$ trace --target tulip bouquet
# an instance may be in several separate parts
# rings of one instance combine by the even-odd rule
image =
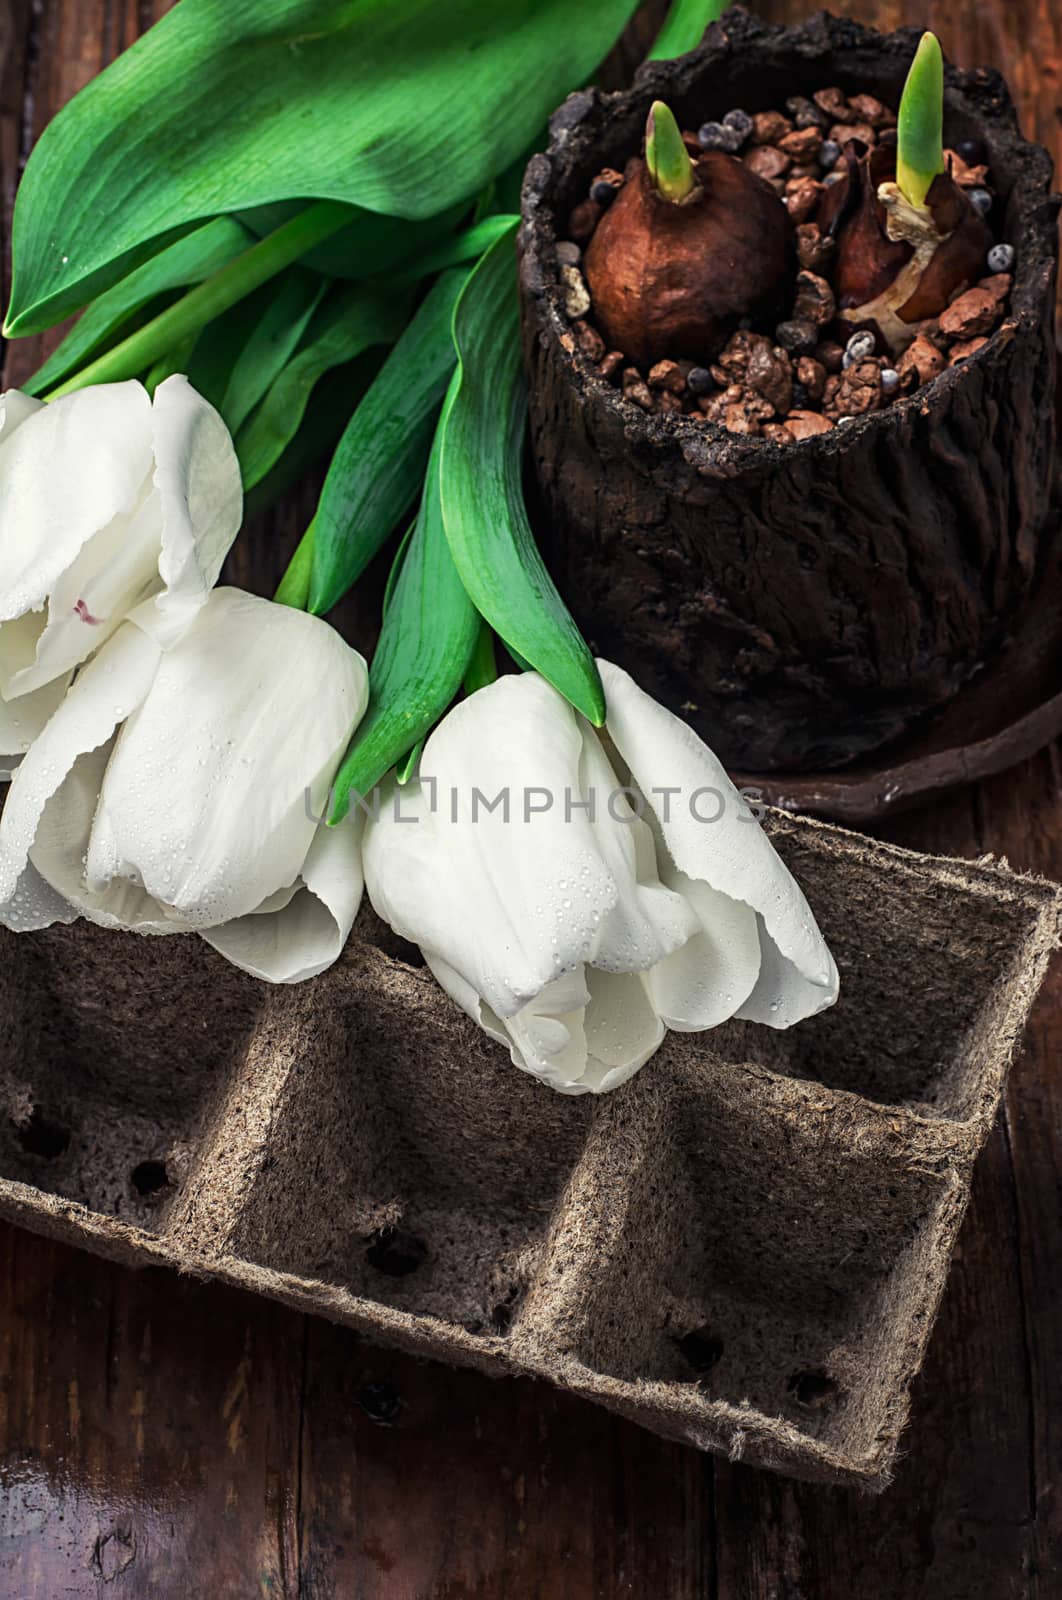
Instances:
[[[25,387],[4,394],[0,419],[0,764],[10,784],[0,822],[0,923],[21,933],[77,918],[145,934],[196,933],[250,974],[289,983],[321,973],[344,949],[366,885],[378,913],[421,947],[440,984],[528,1070],[565,1092],[609,1089],[643,1065],[669,1029],[708,1029],[733,1014],[784,1028],[834,1001],[838,974],[802,894],[710,750],[615,666],[594,659],[541,562],[520,483],[527,410],[519,359],[512,182],[550,108],[596,66],[633,9],[632,0],[545,1],[393,0],[347,8],[306,0],[185,0],[56,119],[31,157],[17,203],[9,336],[40,331],[82,306],[83,315]],[[242,520],[244,492],[272,493],[339,436],[317,508],[273,600],[216,585]],[[416,506],[395,552],[372,667],[324,619]],[[655,49],[661,55],[690,47],[716,7],[678,0]],[[514,670],[498,673],[497,640]]]

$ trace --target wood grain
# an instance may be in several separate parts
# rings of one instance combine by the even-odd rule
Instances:
[[[1054,1600],[1062,1591],[1062,973],[1057,966],[1040,1001],[1001,1121],[985,1154],[894,1486],[881,1499],[800,1486],[667,1444],[586,1405],[525,1380],[492,1381],[398,1355],[256,1299],[152,1270],[135,1274],[0,1227],[0,1600],[252,1600],[801,1600]],[[56,108],[166,6],[129,0],[0,0],[0,197],[5,246],[19,161]],[[959,60],[999,62],[1020,97],[1026,127],[1059,151],[1058,82],[1062,13],[1050,0],[837,0],[838,8],[883,25],[933,23]],[[991,850],[1018,865],[1062,878],[1062,758],[1056,748],[1008,775],[889,826],[897,842],[970,857]],[[308,492],[261,524],[242,554],[237,580],[267,590],[304,518]],[[815,9],[813,0],[765,0],[769,14],[791,18]],[[17,350],[7,380],[29,371],[37,352]]]

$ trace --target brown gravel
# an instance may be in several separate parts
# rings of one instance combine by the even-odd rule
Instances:
[[[856,94],[848,97],[848,105],[856,123],[864,123],[876,130],[893,126],[897,123],[895,114],[879,100],[868,94]]]
[[[796,360],[796,375],[798,380],[806,389],[809,399],[817,404],[821,401],[824,392],[827,375],[825,367],[812,357],[802,356]]]
[[[774,413],[770,402],[754,392],[748,391],[737,384],[733,384],[714,395],[700,398],[698,404],[701,411],[708,420],[720,423],[733,433],[749,436],[759,436],[764,423],[772,420]]]
[[[925,335],[919,335],[912,343],[896,363],[896,369],[902,380],[908,379],[910,374],[914,372],[918,386],[928,382],[944,369],[945,361],[941,351]]]
[[[860,123],[853,123],[848,125],[838,124],[830,129],[829,138],[844,147],[845,143],[851,140],[858,140],[869,147],[874,147],[877,142],[877,131],[868,124]]]
[[[823,238],[819,225],[813,222],[808,222],[796,226],[797,252],[798,260],[801,266],[814,272],[820,272],[830,261],[835,253],[836,246],[833,238]]]
[[[823,186],[820,182],[810,178],[801,178],[786,187],[786,203],[793,222],[799,224],[807,222],[817,208],[819,199]]]
[[[833,424],[827,417],[817,412],[809,411],[794,411],[789,414],[785,426],[793,440],[798,441],[832,431]]]
[[[686,389],[686,378],[679,364],[672,360],[662,360],[654,365],[648,373],[648,384],[651,389],[668,391],[676,395],[682,395]]]
[[[832,321],[836,313],[836,302],[833,289],[826,279],[808,270],[801,270],[796,279],[796,295],[792,315],[794,319],[810,321],[819,327],[824,327]]]
[[[775,413],[783,419],[789,411],[793,401],[793,376],[790,361],[784,350],[764,339],[762,343],[758,341],[751,353],[747,370],[747,384],[769,402]]]
[[[595,183],[599,181],[607,183],[617,192],[623,185],[625,181],[625,175],[612,168],[606,168],[598,172],[591,183]]]
[[[614,350],[607,353],[599,364],[598,371],[606,381],[612,382],[623,367],[626,360],[624,352]]]
[[[753,118],[754,129],[751,138],[753,145],[776,145],[793,129],[793,122],[778,111],[768,111],[755,114]]]
[[[868,358],[827,379],[823,399],[823,409],[826,416],[835,418],[864,415],[880,409],[883,399],[881,383],[881,366],[878,359]]]
[[[654,404],[653,395],[636,367],[627,367],[622,373],[622,386],[624,397],[638,405],[647,411],[653,410]]]
[[[770,181],[785,176],[792,166],[792,159],[776,147],[769,145],[755,146],[747,152],[743,158],[745,165],[756,174]]]
[[[779,140],[778,147],[783,153],[791,157],[797,164],[812,161],[817,156],[823,141],[823,135],[820,129],[814,126],[795,129]]]
[[[772,343],[765,335],[745,330],[740,330],[731,336],[710,368],[713,378],[722,387],[735,382],[746,383],[750,361],[757,347],[770,349]]]
[[[1001,273],[985,280],[958,297],[939,317],[940,332],[947,338],[965,340],[987,333],[994,327],[1011,286],[1010,274]]]
[[[952,347],[949,357],[949,366],[956,365],[972,356],[988,342],[987,337],[979,336],[957,343]]]
[[[839,87],[832,86],[817,91],[813,96],[815,104],[837,123],[854,123],[857,119],[857,113],[850,109],[848,101]]]

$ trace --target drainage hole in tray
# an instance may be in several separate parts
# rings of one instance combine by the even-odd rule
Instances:
[[[28,1122],[17,1128],[16,1135],[19,1144],[26,1153],[48,1159],[56,1159],[68,1149],[71,1138],[70,1131],[44,1114],[39,1107],[34,1107]]]
[[[712,1371],[721,1359],[723,1352],[723,1341],[706,1326],[691,1331],[676,1339],[676,1344],[689,1365],[699,1377],[703,1377]]]
[[[419,1238],[410,1232],[393,1225],[388,1225],[378,1230],[371,1238],[365,1253],[369,1265],[388,1276],[397,1277],[407,1276],[418,1269],[428,1255],[427,1245]]]
[[[146,1197],[156,1194],[169,1185],[169,1176],[164,1162],[157,1160],[145,1160],[137,1165],[130,1174],[132,1186],[140,1196]]]
[[[838,1398],[840,1392],[837,1383],[822,1371],[811,1370],[794,1373],[788,1381],[788,1391],[797,1404],[807,1409],[821,1410]]]
[[[490,1325],[493,1333],[500,1336],[507,1336],[511,1330],[513,1319],[522,1297],[521,1285],[514,1283],[507,1292],[492,1308],[490,1314]]]

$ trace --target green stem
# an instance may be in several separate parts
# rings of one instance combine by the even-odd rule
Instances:
[[[295,609],[306,610],[308,605],[313,557],[313,530],[309,527],[302,537],[274,595],[274,601]]]
[[[89,385],[135,378],[149,368],[177,344],[191,336],[350,221],[350,208],[338,202],[323,201],[313,204],[241,254],[128,337],[43,397],[50,400]]]

